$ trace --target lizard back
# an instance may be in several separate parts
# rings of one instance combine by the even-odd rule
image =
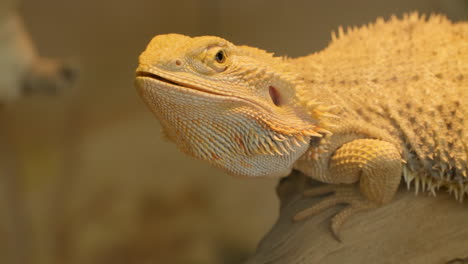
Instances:
[[[404,176],[408,186],[413,182],[417,191],[421,189],[433,192],[441,187],[447,187],[460,201],[468,190],[468,122],[466,118],[468,111],[468,23],[452,23],[442,16],[432,16],[428,19],[415,14],[399,19],[393,17],[387,23],[380,19],[374,24],[359,28],[351,28],[345,34],[341,28],[326,50],[308,56],[290,60],[305,83],[304,91],[298,91],[305,95],[303,100],[317,100],[327,104],[341,106],[334,112],[348,122],[360,122],[384,131],[400,146],[403,157],[406,161]]]

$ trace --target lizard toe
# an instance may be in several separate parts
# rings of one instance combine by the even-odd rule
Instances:
[[[336,185],[326,184],[324,184],[322,185],[308,189],[303,192],[303,196],[306,197],[314,197],[332,194],[333,193],[336,191]]]
[[[329,208],[343,204],[348,205],[344,209],[340,211],[331,218],[330,228],[335,238],[339,241],[341,241],[339,233],[342,226],[347,220],[350,217],[359,212],[378,207],[375,203],[364,198],[356,187],[355,185],[323,185],[304,191],[304,197],[314,197],[329,194],[318,202],[307,208],[297,213],[293,218],[294,221],[301,221],[314,216]]]
[[[377,207],[376,203],[366,200],[356,200],[348,205],[348,206],[333,216],[331,220],[330,228],[332,233],[336,240],[342,242],[340,235],[340,230],[342,226],[348,219],[350,217],[359,212],[366,211]]]

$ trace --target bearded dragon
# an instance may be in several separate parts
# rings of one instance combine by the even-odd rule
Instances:
[[[160,35],[153,38],[139,58],[139,65],[136,71],[136,87],[142,99],[159,120],[167,137],[184,152],[198,159],[204,160],[234,176],[257,177],[284,177],[296,169],[316,180],[329,184],[306,191],[303,195],[310,196],[329,194],[311,207],[297,214],[294,220],[301,220],[338,204],[348,205],[331,219],[331,228],[336,237],[343,223],[355,213],[383,206],[391,201],[402,179],[417,193],[422,191],[435,195],[437,191],[449,191],[461,202],[468,189],[468,22],[453,23],[441,15],[432,15],[428,19],[415,13],[400,18],[379,19],[374,23],[359,28],[339,29],[326,49],[300,58],[277,57],[257,48],[236,45],[224,39],[212,36],[190,37],[177,34]]]

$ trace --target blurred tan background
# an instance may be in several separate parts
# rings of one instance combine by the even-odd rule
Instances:
[[[113,0],[21,0],[16,6],[42,55],[68,59],[80,66],[79,82],[72,89],[53,96],[35,96],[22,99],[3,110],[6,118],[1,125],[2,134],[9,147],[3,161],[11,170],[3,177],[0,200],[0,263],[58,263],[118,264],[123,263],[239,263],[254,251],[257,243],[275,221],[278,209],[274,188],[276,180],[255,180],[235,179],[203,163],[187,157],[161,138],[159,125],[137,96],[133,86],[134,72],[139,54],[154,35],[173,32],[191,35],[218,35],[238,44],[245,44],[262,48],[280,55],[301,56],[324,48],[329,40],[330,32],[340,25],[359,25],[373,21],[377,17],[417,10],[427,14],[433,12],[444,13],[454,20],[468,20],[468,0],[392,0],[319,1],[297,0],[238,0],[234,1],[196,0],[135,0],[131,1]],[[0,14],[8,10],[0,5]]]

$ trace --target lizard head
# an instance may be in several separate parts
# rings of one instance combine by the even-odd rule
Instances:
[[[303,84],[289,69],[288,65],[283,59],[258,49],[245,46],[237,46],[221,38],[207,36],[193,38],[176,34],[155,36],[141,55],[136,75],[136,87],[143,100],[160,121],[166,136],[173,141],[186,153],[199,159],[206,160],[233,175],[242,176],[285,176],[291,171],[293,164],[308,148],[311,137],[320,137],[319,122],[303,109],[297,100],[296,87]]]

